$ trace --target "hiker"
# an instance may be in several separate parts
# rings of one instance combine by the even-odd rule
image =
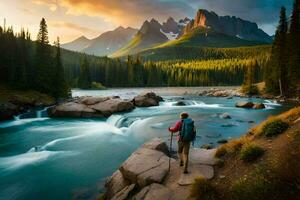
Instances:
[[[194,121],[190,118],[189,117],[188,113],[183,112],[180,115],[181,120],[177,121],[174,127],[170,127],[169,130],[172,134],[176,132],[179,132],[178,139],[178,155],[180,159],[180,166],[184,166],[184,170],[183,173],[187,174],[188,172],[188,163],[189,151],[191,142],[195,140],[196,135],[196,131],[194,125]]]

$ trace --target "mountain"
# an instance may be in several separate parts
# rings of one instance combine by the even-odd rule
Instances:
[[[186,34],[194,29],[201,28],[208,28],[220,33],[228,35],[237,37],[241,39],[253,41],[257,41],[267,43],[271,43],[273,38],[263,31],[264,30],[259,29],[257,24],[252,22],[241,19],[234,16],[218,16],[216,13],[207,11],[208,10],[199,9],[194,19],[190,21],[184,29],[183,34]]]
[[[150,48],[163,43],[177,39],[180,34],[181,34],[184,27],[184,22],[186,22],[187,18],[183,20],[181,24],[175,21],[173,18],[169,17],[165,23],[161,24],[156,20],[151,18],[151,21],[146,20],[140,29],[134,37],[128,44],[111,55],[111,57],[117,57],[129,55],[137,53],[145,49]]]
[[[114,52],[122,47],[130,41],[133,37],[136,34],[137,30],[129,27],[128,28],[124,28],[120,26],[120,27],[116,28],[115,30],[106,32],[102,34],[98,37],[91,40],[89,40],[85,37],[81,37],[77,39],[72,42],[62,45],[62,48],[94,55],[101,56],[105,56],[110,54]]]
[[[67,43],[62,45],[62,48],[69,50],[80,52],[89,45],[91,41],[84,36],[82,36],[77,39],[69,43]]]

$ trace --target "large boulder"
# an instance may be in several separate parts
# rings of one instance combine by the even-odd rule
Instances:
[[[167,155],[169,155],[169,151],[168,147],[166,143],[163,139],[159,138],[155,138],[151,140],[142,145],[142,148],[145,148],[159,151],[165,153]]]
[[[159,96],[152,92],[151,92],[149,93],[148,93],[134,97],[133,102],[135,106],[140,107],[145,107],[158,106],[160,101],[163,101],[162,97]]]
[[[239,108],[252,108],[254,105],[254,103],[250,102],[238,102],[238,104],[237,102],[235,106]]]
[[[144,188],[134,197],[133,196],[133,200],[171,200],[172,198],[172,191],[168,188],[160,184],[154,183]]]
[[[124,178],[122,174],[118,169],[113,175],[106,180],[105,187],[107,188],[106,193],[106,198],[109,199],[110,199],[118,193],[125,188],[125,187],[130,185],[129,181],[125,179]]]
[[[162,152],[146,148],[141,148],[136,151],[121,165],[120,170],[123,175],[125,179],[129,180],[132,183],[137,183],[141,187],[154,183],[161,183],[164,179],[168,173],[168,166],[169,158]]]
[[[223,119],[231,119],[231,116],[227,113],[222,113],[224,114],[220,114],[219,117]]]
[[[134,109],[134,107],[133,103],[129,101],[125,101],[121,99],[117,98],[113,99],[111,99],[101,102],[100,102],[94,105],[89,106],[89,108],[91,108],[99,112],[105,116],[109,116],[114,113],[120,112],[124,112],[129,111]]]
[[[97,114],[96,111],[97,110],[92,109],[87,106],[83,104],[72,102],[68,102],[48,109],[48,112],[49,116],[54,117],[93,117],[97,115],[100,117],[102,116],[101,114]]]
[[[0,106],[0,120],[9,120],[13,119],[14,115],[18,114],[19,111],[19,107],[11,103],[1,103]]]
[[[128,197],[130,194],[134,189],[136,185],[134,184],[130,184],[132,185],[127,186],[117,193],[111,198],[107,198],[105,199],[114,200],[124,200],[128,199]]]
[[[94,105],[98,103],[106,101],[110,99],[109,97],[84,97],[80,99],[79,98],[79,103],[87,105]]]

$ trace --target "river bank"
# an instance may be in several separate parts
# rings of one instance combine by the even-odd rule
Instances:
[[[105,118],[49,118],[44,111],[39,115],[26,116],[22,115],[13,120],[0,122],[0,179],[0,196],[7,200],[20,199],[33,199],[41,196],[46,200],[51,200],[55,199],[66,200],[72,199],[81,200],[95,199],[99,192],[103,191],[106,178],[115,172],[126,159],[144,143],[158,136],[168,143],[169,135],[167,128],[176,122],[180,113],[184,111],[188,112],[195,121],[198,134],[194,147],[199,148],[205,144],[210,144],[214,148],[218,147],[221,140],[230,140],[234,138],[238,138],[250,128],[258,124],[269,116],[279,114],[289,109],[293,105],[276,103],[272,101],[263,99],[234,97],[230,99],[221,97],[207,97],[194,94],[194,92],[202,90],[203,88],[132,88],[130,89],[112,89],[97,91],[73,90],[73,97],[93,96],[97,97],[118,95],[123,99],[132,99],[141,93],[153,91],[164,99],[158,106],[146,107],[137,107],[129,112],[117,113]],[[249,101],[266,104],[266,108],[261,110],[236,108],[236,103],[242,101]],[[177,102],[183,100],[186,105],[177,106]],[[225,117],[224,113],[228,113],[231,118]],[[176,141],[174,140],[173,147],[176,147]]]
[[[276,199],[280,197],[296,199],[299,193],[297,183],[291,187],[293,180],[299,180],[300,175],[297,171],[300,163],[296,161],[299,154],[300,107],[298,107],[267,120],[254,128],[250,129],[247,134],[238,139],[233,140],[217,149],[207,150],[192,148],[190,151],[190,174],[182,174],[177,156],[169,152],[166,142],[161,139],[157,138],[147,142],[134,152],[106,182],[106,192],[98,197],[99,199],[120,200],[132,199],[136,200],[161,199],[171,200],[194,199],[205,199],[209,198],[218,199],[254,199],[258,196],[261,198]],[[273,120],[282,120],[288,127],[278,132],[274,129],[267,130],[268,124],[276,122]],[[249,148],[261,148],[261,153],[246,153],[245,149]],[[277,189],[273,187],[277,184],[284,184],[285,180],[291,184]],[[264,135],[266,130],[271,131],[272,137]],[[261,181],[265,181],[261,186],[259,185]],[[170,159],[170,169],[169,167],[168,159]],[[276,161],[276,165],[271,163]],[[264,189],[269,187],[269,191]],[[288,168],[291,172],[286,171]],[[288,165],[284,164],[288,161]]]

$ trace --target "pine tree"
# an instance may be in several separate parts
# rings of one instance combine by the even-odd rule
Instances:
[[[265,77],[267,91],[275,94],[279,92],[282,94],[280,95],[285,95],[287,90],[287,65],[286,67],[287,59],[286,46],[287,30],[288,30],[286,14],[286,9],[282,6],[280,13],[280,18],[279,25],[277,28],[274,41],[273,43],[271,56],[270,63],[266,72]]]
[[[292,14],[291,17],[290,28],[288,36],[288,47],[287,47],[289,55],[288,68],[289,74],[288,72],[289,86],[289,90],[290,94],[294,94],[296,88],[299,81],[300,73],[300,0],[295,0],[293,6]]]
[[[90,89],[91,87],[91,78],[89,66],[89,61],[88,63],[87,57],[85,54],[82,62],[82,63],[80,67],[80,73],[78,81],[78,86],[83,89]]]
[[[55,98],[66,97],[68,96],[69,92],[69,90],[65,80],[64,74],[64,70],[61,58],[61,54],[60,43],[59,37],[57,37],[57,41],[55,43],[56,48],[55,63],[54,73],[53,82],[52,87],[53,85],[53,95]]]
[[[54,75],[53,71],[51,67],[53,63],[50,46],[49,47],[48,33],[46,21],[43,17],[40,23],[40,28],[38,33],[37,40],[35,56],[35,81],[34,86],[36,90],[46,93],[51,94],[55,93],[54,92],[52,86],[51,88],[52,80]]]

